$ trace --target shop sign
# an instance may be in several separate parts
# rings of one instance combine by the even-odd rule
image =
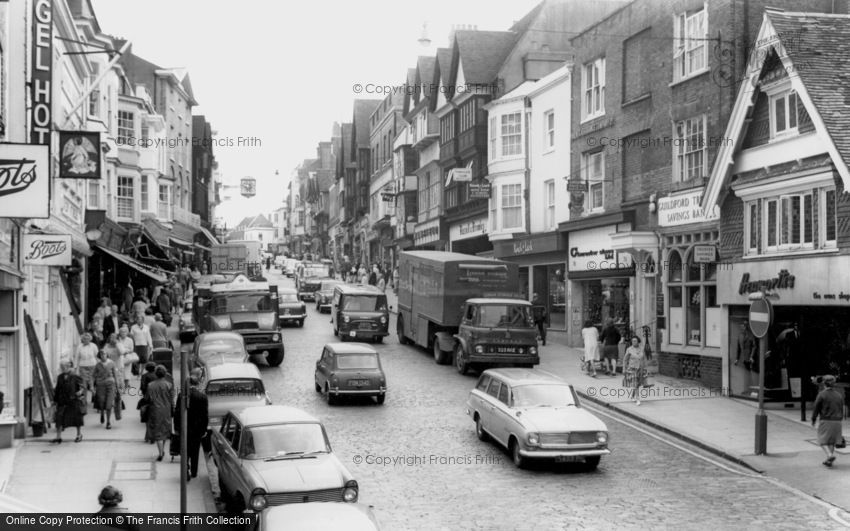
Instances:
[[[583,193],[587,192],[587,182],[583,180],[578,180],[572,179],[567,181],[567,192],[578,192]]]
[[[714,263],[716,260],[716,247],[713,245],[695,245],[693,250],[694,262],[697,263]]]
[[[782,269],[777,276],[769,279],[753,280],[750,279],[750,273],[743,273],[739,286],[739,294],[746,294],[767,291],[771,291],[779,289],[790,289],[794,288],[795,280],[795,276],[790,274],[788,270]]]
[[[414,229],[413,234],[415,245],[427,244],[440,239],[440,224],[439,220],[433,220]]]
[[[504,241],[494,242],[494,256],[499,258],[503,257],[527,255],[557,251],[562,248],[561,243],[563,239],[560,234],[548,234],[539,236],[510,241]]]
[[[51,109],[52,101],[52,70],[53,48],[52,44],[53,20],[53,0],[35,0],[31,3],[33,7],[32,61],[30,90],[31,100],[30,108],[31,128],[30,144],[49,144],[52,119]],[[45,166],[45,176],[47,175]]]
[[[456,168],[449,171],[452,173],[452,180],[456,182],[471,182],[472,178],[472,170],[468,168]]]
[[[247,198],[254,197],[256,194],[256,179],[249,177],[241,179],[240,183],[241,195]]]
[[[729,264],[725,263],[718,264],[717,294],[718,304],[750,304],[749,294],[763,291],[773,292],[776,297],[773,301],[774,305],[850,306],[850,275],[846,275],[850,268],[850,254],[825,257],[813,257],[779,260],[738,262]],[[800,273],[798,277],[793,272]]]
[[[34,218],[45,219],[50,217],[49,208],[50,193],[49,188],[50,165],[49,146],[28,144],[0,144],[0,217],[17,218]]]
[[[67,266],[72,264],[72,247],[70,235],[41,234],[25,234],[23,237],[23,258],[25,264],[34,265],[57,266]]]
[[[453,225],[450,229],[450,237],[452,241],[467,239],[485,235],[487,234],[487,217],[483,217]]]
[[[381,191],[381,197],[382,201],[387,202],[394,202],[396,197],[396,186],[394,181],[387,184]]]
[[[570,247],[568,251],[570,272],[599,270],[600,271],[627,269],[632,267],[631,255],[627,253],[620,254],[612,248],[610,234],[616,232],[616,226],[606,226],[593,229],[578,231],[569,234],[569,243]]]
[[[491,194],[491,183],[485,179],[481,179],[469,183],[469,200],[480,199],[489,199]]]
[[[703,188],[670,195],[658,199],[657,205],[658,223],[660,227],[669,227],[701,222],[719,220],[719,206],[715,205],[710,211],[706,212],[701,205],[703,193]]]

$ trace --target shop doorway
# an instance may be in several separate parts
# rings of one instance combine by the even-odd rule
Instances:
[[[555,330],[566,330],[566,286],[564,273],[565,269],[563,264],[534,265],[532,293],[537,293],[546,304],[549,317],[549,328]]]

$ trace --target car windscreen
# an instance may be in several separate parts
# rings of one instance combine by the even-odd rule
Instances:
[[[376,369],[379,367],[378,362],[378,358],[376,354],[343,354],[341,355],[337,355],[337,368],[342,369]]]
[[[279,302],[299,302],[297,294],[293,293],[279,293],[278,298]]]
[[[484,327],[531,327],[533,323],[530,312],[530,307],[522,305],[502,304],[486,304],[478,307],[478,314],[477,325]]]
[[[231,353],[242,354],[244,350],[242,343],[236,340],[217,340],[212,342],[207,342],[200,344],[198,352],[201,357],[214,354],[214,353],[229,354]]]
[[[226,397],[251,396],[263,394],[265,391],[261,380],[249,379],[229,379],[213,380],[209,382],[206,387],[206,392],[207,396]]]
[[[270,458],[292,454],[320,452],[329,452],[330,450],[325,439],[321,425],[317,423],[290,423],[250,427],[246,430],[242,451],[245,458],[250,459],[259,459]]]
[[[319,266],[313,267],[305,267],[303,271],[303,278],[317,277],[328,276],[328,271],[327,267]]]
[[[211,302],[210,309],[211,313],[217,315],[236,312],[261,312],[272,311],[274,307],[270,295],[261,293],[223,294],[214,296]]]
[[[513,407],[558,407],[575,405],[573,394],[569,386],[561,384],[536,384],[532,385],[522,385],[513,387]]]
[[[361,311],[365,312],[374,311],[381,311],[386,310],[387,304],[385,295],[348,295],[343,298],[342,310],[347,311]]]

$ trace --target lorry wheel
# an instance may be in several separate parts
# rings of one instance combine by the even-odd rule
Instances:
[[[398,340],[400,344],[405,345],[409,343],[409,340],[405,337],[404,332],[404,320],[402,315],[399,315],[397,321],[397,330]]]
[[[449,353],[441,349],[440,346],[439,340],[435,337],[433,341],[433,354],[435,362],[439,365],[444,365],[449,363]]]
[[[266,360],[269,366],[274,367],[279,366],[282,362],[284,357],[284,353],[283,348],[275,351],[270,351],[267,356]]]
[[[469,369],[469,365],[465,358],[463,348],[461,345],[457,345],[455,349],[455,365],[457,370],[459,374],[464,375],[468,373]]]

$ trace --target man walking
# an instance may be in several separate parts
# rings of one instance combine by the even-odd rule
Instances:
[[[208,413],[208,400],[206,396],[199,388],[199,378],[194,374],[189,377],[190,384],[187,417],[187,454],[189,478],[196,478],[198,471],[199,452],[202,440],[206,433],[209,420]],[[183,411],[183,393],[178,396],[174,419],[175,432],[180,433],[181,422]]]
[[[842,430],[843,408],[843,400],[841,394],[833,388],[837,378],[831,375],[825,375],[822,381],[824,388],[818,395],[815,401],[812,417],[812,425],[815,426],[817,418],[821,419],[817,429],[818,433],[818,441],[827,457],[822,464],[828,467],[832,467],[835,458],[835,446],[843,441]]]
[[[154,316],[154,322],[150,326],[150,334],[152,341],[152,348],[168,348],[167,325],[163,322],[161,313],[156,313]]]
[[[534,323],[538,330],[542,345],[546,345],[546,323],[548,315],[544,302],[540,297],[538,293],[534,293],[532,301],[532,314]]]

